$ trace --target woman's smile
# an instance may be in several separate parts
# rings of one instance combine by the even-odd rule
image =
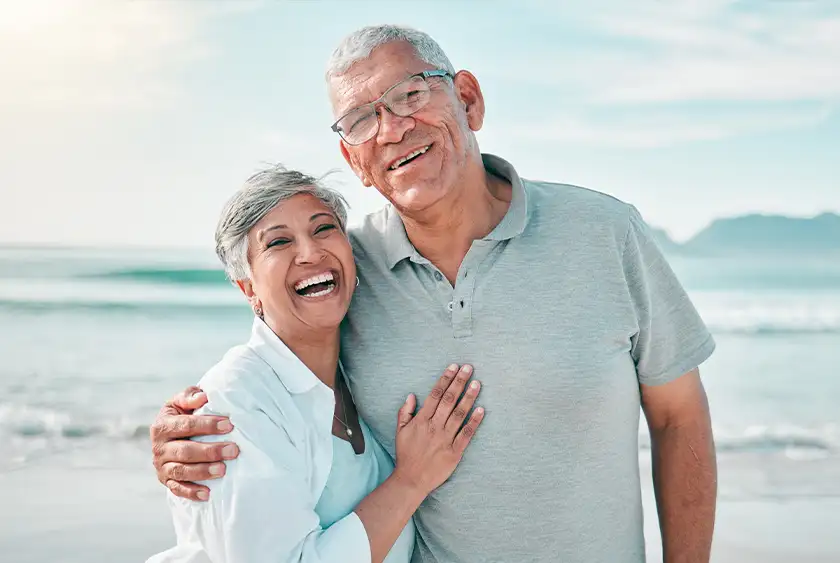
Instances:
[[[338,289],[340,288],[341,280],[340,271],[332,269],[327,269],[315,274],[309,275],[305,278],[293,284],[294,293],[301,298],[308,302],[313,302],[322,301],[338,295]]]

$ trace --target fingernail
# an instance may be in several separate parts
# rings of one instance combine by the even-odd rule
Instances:
[[[474,380],[474,381],[471,382],[470,387],[471,389],[476,390],[479,388],[479,382]]]
[[[449,371],[455,371],[458,369],[458,365],[456,364],[450,364],[447,369]]]
[[[232,430],[233,428],[232,424],[227,420],[223,420],[218,423],[217,426],[218,431],[223,432],[228,432]]]
[[[193,393],[190,398],[194,400],[200,398],[204,396],[204,392],[202,391],[197,391]]]
[[[484,414],[484,410],[483,407],[479,407],[475,409],[476,414],[480,415]]]
[[[462,369],[465,373],[471,373],[473,368],[469,365],[465,365]]]
[[[216,476],[221,475],[224,471],[224,465],[220,463],[218,464],[214,464],[209,467],[209,473],[212,475]]]
[[[209,499],[209,495],[207,491],[203,491],[203,490],[196,493],[197,498],[202,501],[206,501]]]
[[[226,445],[222,450],[222,454],[225,459],[231,459],[235,457],[237,453],[237,448],[233,445]]]

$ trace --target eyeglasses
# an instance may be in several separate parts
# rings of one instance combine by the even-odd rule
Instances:
[[[371,139],[378,133],[380,121],[377,114],[376,108],[380,103],[393,114],[402,117],[410,116],[428,104],[431,96],[431,91],[427,79],[431,77],[453,77],[447,70],[429,70],[411,76],[389,88],[378,100],[358,107],[351,110],[336,121],[331,127],[348,145],[360,145]]]

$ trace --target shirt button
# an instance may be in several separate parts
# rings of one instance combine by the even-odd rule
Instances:
[[[453,302],[449,302],[447,305],[447,310],[451,312],[453,309]]]
[[[442,281],[443,277],[441,273],[439,272],[435,272],[434,275],[435,279],[439,282]]]

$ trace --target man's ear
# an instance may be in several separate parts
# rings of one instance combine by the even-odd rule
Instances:
[[[473,74],[465,70],[461,70],[453,77],[453,82],[456,94],[464,109],[467,117],[467,123],[472,131],[479,131],[482,127],[485,114],[485,104],[483,94],[477,79]]]
[[[343,141],[339,141],[340,149],[342,155],[355,174],[359,177],[364,186],[369,187],[373,185],[366,175],[347,149],[347,147]]]

